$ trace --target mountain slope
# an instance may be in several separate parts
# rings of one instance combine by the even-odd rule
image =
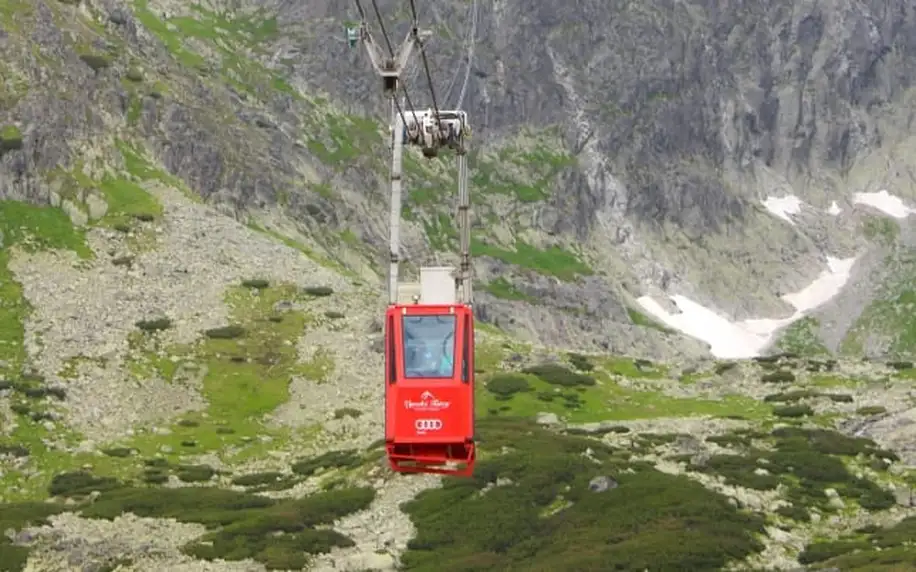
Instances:
[[[479,10],[465,100],[474,122],[475,261],[479,285],[478,410],[482,460],[474,480],[393,476],[382,463],[379,322],[387,215],[384,109],[364,55],[342,43],[343,3],[42,1],[0,6],[0,410],[0,504],[0,561],[14,569],[209,570],[300,570],[556,568],[563,564],[700,569],[820,566],[851,570],[912,565],[912,362],[861,358],[910,352],[908,213],[892,197],[911,198],[907,133],[913,14],[904,2],[827,4],[591,3],[432,3],[419,6],[436,33],[430,54],[442,98],[453,102],[462,89],[466,30]],[[424,262],[450,260],[453,171],[447,161],[426,161],[408,151],[405,244],[411,270]],[[740,356],[766,351],[768,343],[797,354],[737,361],[710,360],[705,343],[676,333],[676,327],[716,348],[724,338]],[[393,38],[404,33],[407,5],[382,2]],[[408,74],[416,105],[425,105],[420,68]],[[850,265],[823,276],[829,255]]]
[[[660,2],[583,5],[562,17],[568,24],[554,29],[558,8],[477,5],[476,45],[464,99],[474,123],[475,248],[482,316],[538,341],[583,344],[650,356],[701,355],[702,346],[642,324],[651,323],[635,300],[643,295],[681,294],[730,318],[789,316],[792,310],[778,295],[801,289],[824,269],[823,256],[851,257],[869,248],[851,193],[891,186],[895,194],[908,197],[906,136],[913,9],[904,3],[801,7],[789,2],[722,10],[701,4],[672,7]],[[45,201],[47,179],[69,199],[96,189],[107,168],[125,169],[117,139],[128,142],[153,165],[238,218],[267,216],[299,242],[308,242],[374,281],[383,257],[385,226],[384,112],[377,82],[360,50],[347,48],[340,35],[349,15],[331,3],[304,8],[288,3],[174,5],[140,0],[134,3],[14,3],[5,9],[6,99],[12,103],[5,122],[20,133],[23,148],[5,153],[6,195]],[[453,168],[408,154],[405,248],[413,264],[448,258],[456,237],[442,205],[453,204]],[[434,82],[445,104],[457,100],[474,6],[440,1],[421,8],[423,22],[438,31],[429,47]],[[761,200],[795,194],[807,205],[798,225],[771,214]],[[381,3],[390,37],[401,38],[407,7]],[[417,61],[408,76],[416,106],[429,105]],[[48,79],[65,98],[35,88]],[[609,22],[599,35],[589,33],[589,22]],[[844,214],[826,213],[835,201]]]
[[[825,545],[816,540],[870,526],[875,540],[909,563],[915,556],[898,538],[908,538],[912,428],[905,423],[913,365],[766,358],[744,363],[707,361],[681,367],[621,357],[574,354],[539,348],[482,326],[477,346],[479,425],[483,455],[475,479],[399,478],[380,468],[381,386],[373,380],[381,369],[381,355],[374,350],[377,289],[310,261],[304,253],[251,229],[156,182],[144,188],[162,209],[119,219],[131,229],[74,228],[62,209],[1,202],[10,276],[4,279],[4,316],[4,385],[0,386],[0,458],[3,528],[18,531],[0,545],[1,561],[24,564],[27,570],[67,570],[76,565],[125,570],[393,569],[396,561],[408,569],[490,569],[512,564],[550,569],[573,558],[582,567],[610,561],[627,568],[658,564],[660,542],[670,566],[712,568],[734,561],[740,570],[776,563],[785,569],[814,557],[839,563],[870,555],[869,568],[884,553],[849,554],[868,543]],[[853,439],[823,428],[838,424],[876,439]],[[612,538],[626,542],[628,550],[602,551]],[[631,518],[643,523],[634,535]]]

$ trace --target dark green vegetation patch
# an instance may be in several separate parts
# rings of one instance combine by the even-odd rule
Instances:
[[[48,492],[54,497],[72,499],[78,504],[66,505],[62,502],[0,504],[0,526],[4,530],[45,523],[48,516],[65,511],[76,512],[87,518],[112,519],[128,512],[142,517],[173,518],[183,522],[204,524],[209,530],[203,537],[183,547],[184,552],[197,558],[237,561],[250,558],[262,563],[269,569],[301,569],[307,564],[308,555],[328,552],[331,548],[354,546],[352,539],[323,527],[348,514],[367,508],[374,498],[375,492],[370,488],[341,488],[296,499],[275,500],[247,492],[238,492],[207,487],[167,488],[137,486],[83,472],[58,474],[52,482]],[[28,547],[15,546],[4,535],[0,540],[0,570],[22,570],[28,555]],[[99,493],[92,503],[85,500],[93,492]]]
[[[340,468],[353,468],[362,464],[364,459],[358,451],[354,450],[344,450],[340,451],[330,451],[313,458],[299,460],[293,464],[292,469],[295,474],[306,476],[310,476],[323,469]]]
[[[764,399],[765,402],[772,403],[793,404],[801,400],[810,399],[824,398],[837,403],[853,403],[854,399],[852,395],[841,393],[824,393],[812,390],[804,389],[806,390],[795,390],[768,395]]]
[[[520,375],[514,374],[496,374],[486,384],[487,390],[495,395],[497,399],[504,400],[508,400],[515,394],[521,392],[527,392],[531,390],[530,384],[526,378]]]
[[[23,141],[21,132],[16,126],[10,125],[5,125],[0,130],[0,156],[7,152],[21,149],[23,145]]]
[[[404,506],[419,530],[402,561],[406,570],[448,571],[453,570],[714,570],[734,559],[741,559],[763,548],[753,534],[764,531],[761,518],[743,513],[730,506],[728,500],[686,477],[664,474],[643,463],[627,463],[618,453],[595,440],[553,433],[527,421],[495,418],[479,422],[479,444],[489,452],[509,448],[509,452],[480,462],[474,478],[447,480],[443,488],[426,491]],[[582,454],[591,449],[591,458]]]
[[[63,511],[63,507],[58,505],[40,502],[15,503],[14,504],[0,503],[0,531],[12,530],[17,531],[28,526],[39,526],[48,524],[48,517]],[[0,534],[0,572],[24,570],[29,556],[29,547],[16,546],[6,534]]]
[[[871,440],[846,436],[830,430],[785,427],[776,429],[767,435],[745,433],[718,437],[714,441],[721,445],[745,449],[739,454],[725,454],[713,456],[704,462],[688,467],[693,470],[720,475],[730,484],[758,490],[772,490],[781,484],[788,488],[787,498],[793,505],[779,510],[781,515],[800,521],[810,520],[808,508],[815,507],[824,512],[833,512],[824,490],[832,487],[845,501],[854,501],[865,510],[883,510],[895,505],[894,495],[871,481],[851,474],[843,462],[842,457],[859,457],[872,461],[873,468],[885,469],[889,463],[899,459],[893,452],[882,450]],[[766,440],[773,450],[765,450],[755,447],[754,440]]]
[[[573,371],[562,365],[551,363],[547,363],[529,367],[523,370],[523,373],[534,375],[540,379],[550,384],[563,387],[592,386],[596,384],[596,379],[591,376]]]
[[[916,570],[916,550],[911,543],[916,536],[916,517],[909,517],[888,528],[870,527],[857,530],[855,536],[829,541],[816,542],[808,545],[799,556],[799,561],[803,564],[810,565],[811,569],[838,569],[846,572],[892,570]]]

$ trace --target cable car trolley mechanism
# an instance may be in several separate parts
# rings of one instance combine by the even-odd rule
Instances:
[[[406,144],[413,145],[421,148],[423,155],[428,158],[436,158],[441,147],[448,147],[460,153],[464,153],[464,144],[469,130],[467,124],[467,114],[463,111],[430,110],[411,112],[404,115],[406,122],[402,135]]]
[[[476,457],[474,393],[474,325],[471,285],[469,199],[466,156],[469,133],[467,114],[460,110],[439,110],[433,100],[433,110],[402,110],[396,99],[400,76],[414,47],[422,48],[426,33],[413,26],[397,53],[392,50],[379,16],[389,55],[384,57],[369,33],[361,7],[357,1],[363,23],[360,27],[360,40],[366,47],[373,65],[383,80],[384,90],[391,103],[392,121],[391,125],[390,264],[388,280],[389,303],[385,321],[385,438],[388,461],[394,471],[404,473],[429,473],[468,476],[473,474]],[[403,149],[405,145],[418,147],[426,158],[433,159],[444,148],[452,149],[458,158],[458,222],[460,253],[459,267],[422,267],[418,283],[399,282],[399,240]]]

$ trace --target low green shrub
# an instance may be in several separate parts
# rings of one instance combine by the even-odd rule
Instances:
[[[776,449],[783,451],[803,451],[810,450],[827,455],[855,456],[859,454],[867,454],[877,450],[877,445],[869,439],[857,437],[851,437],[834,431],[823,429],[807,429],[792,427],[783,427],[772,430],[771,435],[777,438]]]
[[[776,513],[781,516],[788,518],[800,523],[809,522],[811,521],[811,516],[809,511],[804,506],[793,504],[789,505],[784,505],[777,508]]]
[[[363,462],[363,459],[359,452],[351,449],[352,450],[330,451],[312,458],[299,460],[292,465],[292,471],[298,475],[307,476],[313,475],[321,469],[348,468],[357,466]]]
[[[309,286],[311,287],[306,287],[302,290],[304,294],[315,297],[326,297],[330,296],[335,292],[332,288],[325,286]]]
[[[791,403],[806,399],[817,397],[820,395],[818,392],[809,390],[796,390],[794,391],[784,392],[768,395],[764,397],[764,402],[773,403]]]
[[[486,387],[489,392],[500,398],[508,399],[517,393],[531,391],[531,387],[527,379],[521,375],[513,374],[496,374],[486,383]]]
[[[728,484],[759,490],[773,490],[780,484],[780,478],[771,474],[758,474],[757,470],[761,467],[756,462],[761,457],[758,453],[747,456],[739,455],[716,455],[709,458],[704,465],[697,468],[704,472],[717,474],[725,478]]]
[[[341,489],[275,504],[258,511],[250,511],[248,516],[225,524],[221,529],[210,533],[184,548],[192,556],[209,560],[223,559],[240,560],[251,558],[264,564],[269,569],[303,569],[308,562],[308,555],[328,552],[333,548],[342,548],[355,546],[351,539],[334,530],[314,527],[322,525],[329,525],[339,518],[368,507],[374,497],[374,490],[367,488]]]
[[[797,404],[793,405],[779,406],[773,408],[773,414],[778,417],[789,418],[799,418],[814,415],[814,410],[808,405]]]
[[[5,125],[0,131],[0,156],[8,152],[19,150],[23,148],[23,139],[21,131],[15,125]]]
[[[583,386],[584,387],[596,385],[596,379],[591,376],[575,372],[559,364],[551,363],[547,363],[529,367],[523,370],[523,373],[534,375],[549,384],[567,387]]]
[[[172,320],[166,317],[161,317],[148,320],[143,320],[136,322],[135,326],[142,331],[151,333],[166,330],[172,327]]]
[[[161,484],[166,483],[169,479],[169,472],[159,468],[147,468],[143,473],[141,477],[142,481],[149,484]]]
[[[869,572],[881,570],[894,571],[916,570],[916,553],[911,546],[896,546],[886,549],[874,549],[857,551],[841,555],[816,565],[819,570],[828,568],[845,572]]]
[[[189,555],[202,559],[239,561],[250,558],[265,565],[269,569],[302,569],[307,563],[309,554],[328,552],[331,548],[353,546],[352,540],[335,531],[322,528],[345,516],[368,507],[376,495],[371,488],[336,489],[327,493],[320,493],[303,498],[276,500],[254,494],[231,491],[208,487],[166,488],[139,488],[123,486],[102,493],[95,501],[77,508],[83,517],[111,519],[128,512],[142,517],[171,518],[184,522],[204,524],[211,531],[182,548]]]
[[[31,399],[40,399],[48,397],[52,397],[60,401],[65,401],[67,393],[65,389],[61,387],[45,387],[22,388],[22,394]]]
[[[781,484],[787,489],[787,497],[794,505],[778,512],[782,515],[800,521],[807,521],[810,517],[808,508],[815,507],[830,511],[828,500],[824,493],[826,488],[833,488],[844,498],[857,503],[866,510],[881,510],[894,506],[894,495],[868,479],[857,477],[850,473],[841,457],[864,456],[876,461],[880,459],[895,460],[896,455],[879,447],[871,440],[847,436],[831,430],[783,427],[773,430],[770,435],[748,432],[748,438],[769,440],[772,450],[751,449],[749,440],[741,444],[749,447],[743,455],[715,455],[699,466],[689,466],[691,470],[720,475],[733,485],[756,489],[772,489]],[[886,470],[886,464],[882,461],[879,470]]]
[[[179,480],[189,483],[202,482],[207,482],[218,473],[214,468],[207,465],[181,465],[176,468],[175,473]]]
[[[248,279],[241,282],[242,286],[248,288],[252,289],[261,290],[268,288],[270,286],[270,282],[265,279]]]
[[[550,432],[527,420],[495,418],[478,422],[479,442],[489,451],[509,451],[479,462],[474,478],[446,480],[440,489],[427,490],[402,506],[418,529],[402,560],[404,570],[710,570],[722,568],[730,559],[740,559],[763,548],[754,535],[763,532],[762,519],[739,512],[722,496],[685,477],[658,472],[650,464],[625,461],[611,448],[593,439]],[[597,477],[614,484],[602,492],[594,492],[589,485]],[[507,480],[511,485],[494,486],[498,480]],[[550,510],[558,506],[567,506],[562,511]],[[588,449],[593,460],[583,454]]]
[[[584,372],[591,372],[596,368],[586,356],[576,353],[569,352],[567,357],[573,367],[578,370]]]
[[[122,256],[116,257],[111,260],[111,265],[118,267],[124,267],[131,268],[135,259],[135,257],[131,255]]]
[[[763,375],[760,381],[767,383],[792,383],[796,381],[796,376],[793,372],[785,370],[778,370]]]
[[[18,444],[12,444],[0,443],[0,456],[9,456],[21,458],[27,457],[30,455],[30,451],[25,446]]]
[[[0,535],[0,570],[7,571],[17,571],[25,570],[30,551],[30,547],[13,545],[5,531],[17,531],[30,526],[40,526],[49,524],[48,517],[58,514],[67,509],[64,505],[54,503],[36,502],[23,502],[21,503],[0,503],[0,530],[5,533]]]
[[[105,477],[98,477],[84,471],[62,473],[54,476],[49,486],[49,492],[51,496],[78,498],[86,496],[94,492],[102,492],[114,490],[122,486],[116,479]]]
[[[235,339],[243,337],[247,334],[246,329],[238,325],[231,325],[223,327],[206,330],[205,334],[208,338],[215,339]]]
[[[864,406],[857,409],[856,412],[857,415],[867,416],[880,415],[884,414],[888,411],[885,407],[881,406]]]
[[[633,360],[633,363],[637,369],[641,371],[654,368],[655,364],[652,361],[644,359],[637,359],[639,358]]]
[[[870,548],[869,543],[862,541],[834,541],[830,542],[817,542],[810,544],[799,554],[798,559],[799,563],[806,565],[825,561],[838,556],[858,550],[864,550]]]
[[[232,484],[247,487],[265,485],[274,483],[280,480],[284,476],[283,473],[277,472],[263,472],[259,473],[255,473],[239,476],[232,479]]]
[[[98,72],[103,69],[110,67],[111,63],[110,58],[104,55],[87,53],[79,56],[82,61],[94,71]]]
[[[354,418],[360,418],[363,412],[358,409],[350,407],[343,407],[335,410],[334,415],[335,419],[342,419],[347,417]]]

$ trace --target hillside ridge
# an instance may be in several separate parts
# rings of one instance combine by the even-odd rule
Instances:
[[[914,522],[913,326],[910,137],[914,8],[905,2],[722,4],[660,0],[638,3],[431,2],[420,5],[422,23],[434,28],[429,63],[446,102],[463,90],[475,133],[470,160],[474,227],[478,471],[471,480],[395,475],[385,464],[383,445],[382,322],[387,229],[387,112],[363,52],[347,47],[343,33],[354,17],[338,2],[299,4],[269,0],[184,4],[157,0],[15,0],[0,6],[0,412],[0,560],[14,570],[453,570],[613,568],[877,570],[916,564],[910,541]],[[449,157],[429,162],[411,148],[405,154],[404,249],[408,279],[422,264],[454,262],[454,170]],[[393,38],[402,36],[409,11],[403,3],[379,2]],[[419,62],[406,75],[417,106],[425,106]]]

